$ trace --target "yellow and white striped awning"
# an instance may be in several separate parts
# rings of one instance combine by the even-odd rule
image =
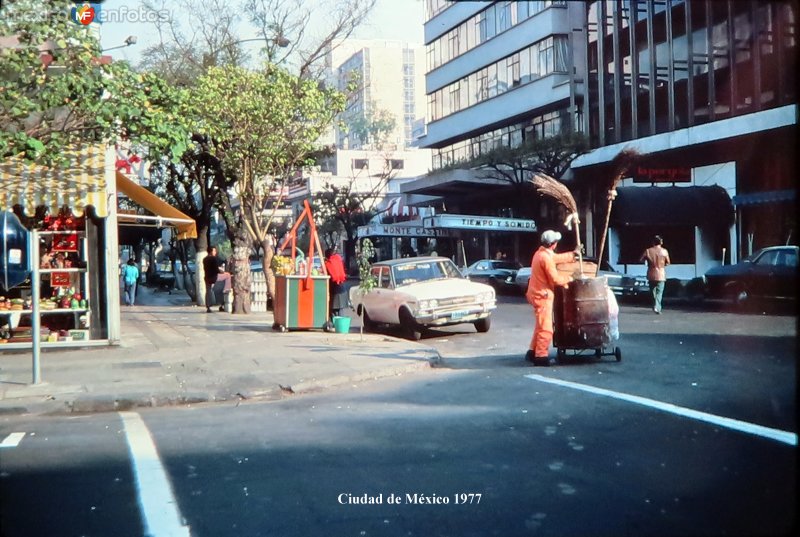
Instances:
[[[0,210],[9,210],[15,205],[22,205],[26,214],[33,215],[37,206],[46,206],[51,214],[56,215],[62,208],[67,207],[77,216],[82,215],[87,206],[93,206],[98,217],[104,217],[108,215],[107,200],[107,185],[105,173],[106,157],[106,145],[96,145],[69,152],[69,163],[62,167],[53,168],[31,164],[15,158],[0,162]]]

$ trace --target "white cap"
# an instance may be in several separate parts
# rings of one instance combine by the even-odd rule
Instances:
[[[540,240],[544,246],[549,246],[559,241],[562,236],[559,232],[551,230],[545,230],[541,235]]]

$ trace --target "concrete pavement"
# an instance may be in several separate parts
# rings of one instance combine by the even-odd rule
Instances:
[[[425,345],[381,334],[359,334],[356,327],[349,334],[327,333],[320,330],[277,332],[272,330],[272,312],[247,315],[234,315],[218,312],[206,313],[205,308],[192,306],[185,293],[171,294],[142,287],[134,307],[122,306],[122,344],[118,346],[63,350],[41,350],[42,384],[32,385],[32,359],[30,351],[0,352],[0,414],[48,414],[113,411],[132,408],[252,399],[272,399],[376,378],[403,374],[428,367],[440,359],[437,351]]]

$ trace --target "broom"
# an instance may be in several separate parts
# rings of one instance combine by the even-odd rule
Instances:
[[[568,214],[565,224],[569,229],[574,221],[574,225],[581,277],[583,277],[583,265],[579,232],[579,222],[577,206],[573,196],[567,187],[562,183],[552,177],[540,172],[536,172],[531,179],[534,186],[541,195],[549,196],[566,208]]]
[[[603,230],[601,236],[599,249],[597,258],[598,262],[598,268],[602,263],[602,258],[604,251],[605,243],[610,221],[610,216],[613,202],[617,195],[616,188],[624,176],[637,160],[641,158],[641,154],[634,149],[625,148],[618,153],[612,160],[613,172],[608,191],[608,203]]]

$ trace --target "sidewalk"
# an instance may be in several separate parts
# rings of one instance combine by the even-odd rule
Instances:
[[[422,344],[379,334],[360,335],[354,327],[349,334],[327,333],[320,330],[277,332],[272,330],[272,312],[247,315],[234,315],[218,312],[206,313],[205,308],[193,306],[184,292],[167,293],[142,287],[134,307],[122,306],[122,342],[121,346],[63,350],[41,350],[41,384],[32,386],[32,359],[30,351],[0,353],[0,414],[51,414],[113,411],[132,408],[252,399],[273,399],[376,378],[397,375],[428,367],[440,358],[436,351]]]

